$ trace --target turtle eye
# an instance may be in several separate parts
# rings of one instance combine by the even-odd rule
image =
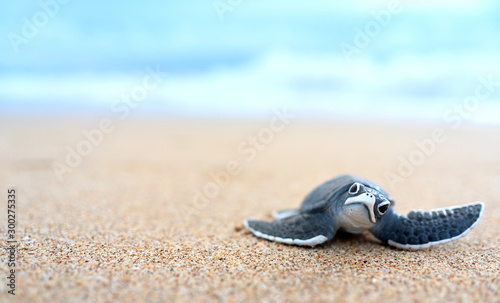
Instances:
[[[390,202],[386,201],[387,202],[384,202],[378,205],[378,207],[377,207],[380,214],[384,214],[388,209],[390,205]]]
[[[355,183],[350,187],[348,192],[350,193],[348,194],[357,194],[355,193],[359,192],[360,188],[361,187],[359,183],[355,182],[357,183]]]

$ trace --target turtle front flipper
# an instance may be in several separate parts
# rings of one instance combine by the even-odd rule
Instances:
[[[373,226],[370,230],[373,235],[384,243],[403,249],[422,249],[455,240],[467,234],[478,222],[482,215],[485,205],[481,202],[471,204],[428,211],[413,210],[406,216],[400,215],[391,208],[389,208],[380,221]]]
[[[327,213],[320,213],[314,214],[304,213],[300,213],[277,221],[269,222],[259,220],[249,219],[244,221],[245,226],[256,236],[268,240],[291,245],[314,246],[324,243],[333,238],[336,232],[336,227],[332,216]]]

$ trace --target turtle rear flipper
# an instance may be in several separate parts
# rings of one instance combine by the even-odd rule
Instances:
[[[402,249],[421,249],[455,240],[467,234],[477,223],[481,217],[484,210],[484,204],[481,202],[461,206],[438,209],[429,211],[412,211],[406,216],[400,215],[391,208],[387,211],[382,219],[370,229],[371,233],[377,238],[383,242]]]
[[[336,228],[333,219],[329,214],[325,213],[310,214],[306,213],[300,213],[295,215],[289,216],[283,219],[271,222],[267,222],[259,220],[249,219],[244,221],[245,225],[255,236],[269,240],[292,245],[313,246],[324,243],[333,238],[336,232]]]
[[[286,210],[274,211],[272,214],[272,215],[275,220],[279,220],[283,219],[296,215],[300,214],[300,210],[298,209],[284,209]]]

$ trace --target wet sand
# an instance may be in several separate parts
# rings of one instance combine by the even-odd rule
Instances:
[[[270,116],[260,121],[160,120],[132,120],[101,124],[103,119],[2,119],[0,131],[0,198],[2,202],[1,235],[7,234],[7,189],[14,187],[17,193],[16,302],[207,302],[499,302],[500,298],[500,129],[465,124],[454,130],[451,125],[358,122],[306,121],[299,118],[288,119]],[[419,251],[403,251],[382,245],[369,234],[353,235],[341,234],[325,245],[313,248],[287,246],[256,238],[244,229],[242,222],[247,217],[269,219],[273,210],[297,207],[308,192],[323,181],[343,173],[357,174],[376,182],[387,190],[396,201],[395,210],[404,214],[413,209],[430,209],[482,201],[487,205],[483,218],[469,234],[454,242]],[[12,301],[7,282],[7,255],[2,256],[0,302]]]

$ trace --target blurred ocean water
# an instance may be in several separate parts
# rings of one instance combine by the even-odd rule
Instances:
[[[241,0],[189,1],[181,3],[168,3],[160,1],[111,3],[44,0],[27,3],[9,2],[0,13],[1,42],[0,69],[0,112],[112,112],[122,104],[132,104],[138,114],[159,113],[191,116],[218,115],[229,116],[260,115],[268,113],[274,108],[286,107],[297,113],[339,118],[452,119],[457,115],[467,120],[484,123],[499,123],[500,109],[500,1],[440,1],[363,1],[350,4],[316,0],[305,3],[291,3],[284,1]],[[150,70],[159,71],[165,80],[154,82]]]

